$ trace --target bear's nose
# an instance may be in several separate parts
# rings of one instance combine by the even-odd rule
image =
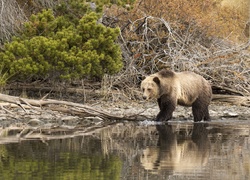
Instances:
[[[143,96],[143,99],[146,100],[148,98],[145,96]]]

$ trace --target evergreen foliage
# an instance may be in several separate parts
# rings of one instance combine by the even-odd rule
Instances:
[[[131,5],[137,1],[135,0],[87,0],[87,1],[96,3],[98,5],[101,7],[104,5],[110,5],[115,4],[119,6],[122,6]]]
[[[36,15],[32,15],[29,22],[27,22],[21,36],[19,37],[14,37],[12,42],[5,44],[3,49],[0,53],[0,67],[2,67],[2,73],[18,78],[19,80],[43,78],[50,78],[54,79],[59,77],[69,79],[73,78],[92,77],[102,77],[105,73],[110,74],[117,73],[122,67],[122,60],[120,47],[115,42],[119,34],[119,29],[108,28],[102,25],[97,23],[99,16],[98,14],[89,10],[86,5],[78,6],[80,1],[76,0],[72,7],[75,11],[85,8],[85,15],[80,18],[77,16],[74,17],[70,14],[55,16],[52,10],[44,10]],[[79,7],[78,9],[74,7]]]

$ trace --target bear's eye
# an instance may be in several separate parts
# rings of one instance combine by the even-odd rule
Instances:
[[[145,90],[143,87],[142,89],[143,93]]]
[[[146,90],[150,92],[150,91],[153,89],[149,88]]]

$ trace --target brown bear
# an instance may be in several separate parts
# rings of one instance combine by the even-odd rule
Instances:
[[[204,121],[210,121],[210,119],[208,107],[210,103],[212,95],[212,91],[211,86],[208,81],[201,76],[195,73],[187,71],[183,72],[174,72],[170,70],[163,69],[159,72],[151,75],[147,77],[143,80],[141,84],[141,88],[143,92],[143,99],[149,100],[155,98],[157,99],[160,110],[156,118],[157,121],[165,121],[170,120],[175,109],[177,104],[184,106],[192,106],[192,111],[194,118],[194,122],[200,121],[204,119]]]

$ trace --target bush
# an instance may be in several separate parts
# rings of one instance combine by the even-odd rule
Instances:
[[[93,12],[88,13],[77,21],[71,21],[65,16],[54,17],[52,10],[44,10],[43,12],[36,15],[32,15],[29,22],[25,24],[25,28],[21,36],[13,38],[12,42],[5,44],[2,52],[0,52],[0,66],[3,67],[3,72],[20,80],[24,80],[28,78],[36,79],[39,78],[50,78],[54,79],[59,77],[68,79],[73,78],[80,78],[88,76],[93,77],[102,77],[105,73],[110,74],[117,73],[122,67],[122,60],[120,47],[115,42],[119,34],[119,29],[107,28],[102,25],[97,23],[98,15]]]

